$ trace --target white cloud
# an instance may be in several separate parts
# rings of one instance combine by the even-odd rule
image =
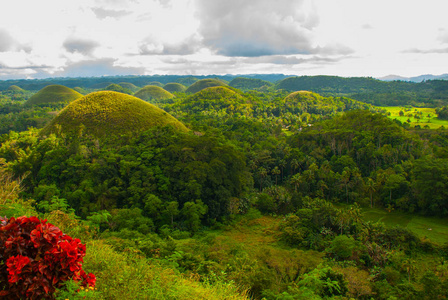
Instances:
[[[64,41],[63,46],[68,52],[73,53],[80,53],[86,55],[91,55],[95,49],[99,46],[100,46],[98,42],[91,40],[87,40],[87,39],[71,37]]]
[[[446,73],[448,31],[445,14],[448,2],[437,0],[416,1],[394,0],[359,1],[355,0],[132,0],[81,0],[75,1],[43,0],[39,1],[15,0],[8,2],[8,9],[0,9],[0,76],[55,76],[71,74],[93,74],[133,72],[137,74],[190,74],[275,72],[302,75],[313,74],[381,76],[391,74],[411,76],[427,73]]]
[[[120,10],[105,9],[100,7],[95,7],[91,9],[99,19],[104,19],[110,17],[118,20],[125,16],[132,14],[132,11]]]
[[[244,1],[232,0],[220,1],[198,0],[198,16],[201,22],[199,33],[204,37],[204,44],[216,50],[218,54],[229,56],[247,56],[245,57],[280,54],[289,54],[310,53],[314,51],[311,31],[318,24],[319,19],[313,8],[306,7],[304,0],[298,1],[281,0],[277,1],[265,0],[252,0]]]

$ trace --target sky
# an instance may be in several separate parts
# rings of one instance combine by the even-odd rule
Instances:
[[[26,78],[73,77],[121,75],[206,75],[280,73],[288,75],[333,75],[349,77],[360,76],[380,77],[392,74],[407,77],[429,74],[440,75],[448,72],[448,1],[444,0],[78,0],[74,1],[54,0],[2,0],[0,6],[0,80]]]

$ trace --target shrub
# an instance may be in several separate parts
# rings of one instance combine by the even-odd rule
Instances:
[[[356,241],[351,237],[349,237],[345,235],[342,235],[335,237],[330,246],[327,250],[329,254],[332,254],[336,259],[340,260],[344,260],[349,259],[353,254],[354,249],[355,251],[356,245]]]
[[[16,218],[0,218],[0,296],[9,299],[53,299],[55,290],[62,287],[64,282],[71,279],[77,281],[82,280],[81,285],[85,287],[94,287],[96,279],[93,274],[86,274],[82,268],[82,264],[86,248],[79,240],[62,233],[60,229],[44,220],[40,220],[36,217],[23,217]]]

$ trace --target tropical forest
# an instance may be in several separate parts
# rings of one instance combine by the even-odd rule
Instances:
[[[278,74],[214,76],[119,76],[6,80],[0,82],[0,299],[192,299],[263,300],[331,299],[448,299],[448,80],[428,80],[420,82],[384,81],[368,77],[306,76],[289,76]]]

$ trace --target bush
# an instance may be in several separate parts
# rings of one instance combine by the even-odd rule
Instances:
[[[356,241],[351,237],[349,237],[345,235],[341,235],[336,237],[335,237],[330,246],[327,250],[328,253],[333,255],[336,259],[341,260],[346,260],[353,256],[353,251],[355,250],[356,246]]]
[[[94,287],[96,279],[93,274],[86,274],[82,268],[82,264],[86,248],[80,241],[62,233],[60,229],[44,220],[40,220],[36,217],[23,217],[16,218],[0,218],[0,296],[9,299],[53,299],[55,290],[62,287],[67,280],[82,281],[81,285],[85,287]]]

